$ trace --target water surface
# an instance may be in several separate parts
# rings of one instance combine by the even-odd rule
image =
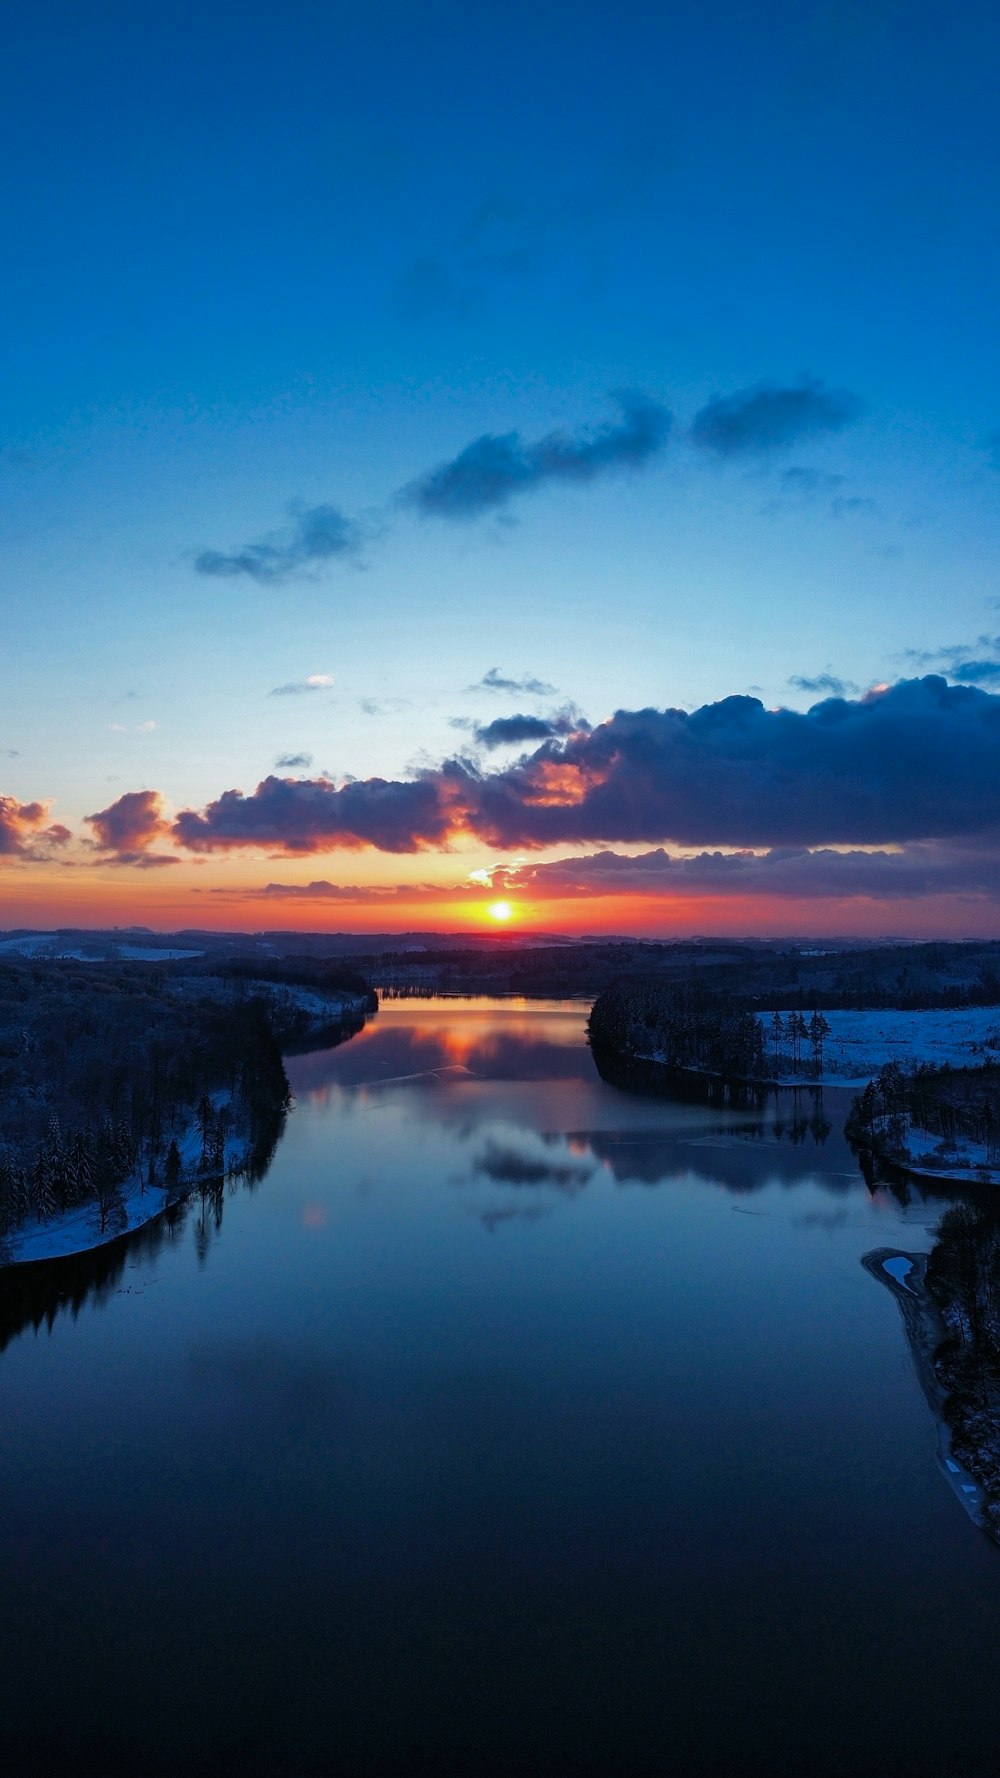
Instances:
[[[958,1509],[936,1467],[933,1425],[910,1365],[895,1303],[858,1264],[871,1247],[927,1248],[945,1200],[870,1195],[840,1134],[846,1099],[785,1094],[759,1114],[625,1095],[597,1078],[578,1005],[390,1002],[350,1044],[288,1063],[297,1101],[270,1172],[257,1189],[190,1203],[174,1223],[71,1266],[0,1275],[0,1643],[5,1771],[127,1774],[498,1773],[991,1773],[1000,1751],[992,1684],[1000,1638],[1000,1557]]]

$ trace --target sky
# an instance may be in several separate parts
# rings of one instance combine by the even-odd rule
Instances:
[[[387,931],[490,928],[586,933],[976,936],[1000,932],[1000,210],[1000,19],[991,4],[705,0],[704,5],[392,4],[6,1],[0,21],[0,338],[5,361],[0,426],[0,925]]]

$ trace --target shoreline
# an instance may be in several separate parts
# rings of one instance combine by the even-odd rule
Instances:
[[[974,1476],[957,1461],[953,1451],[951,1430],[943,1414],[949,1393],[943,1388],[934,1366],[933,1355],[947,1335],[946,1326],[926,1287],[927,1254],[882,1247],[862,1256],[860,1263],[869,1276],[888,1290],[899,1308],[913,1368],[935,1425],[937,1463],[942,1475],[973,1524],[994,1542],[998,1540],[984,1512],[986,1493]],[[902,1275],[894,1276],[885,1262],[897,1262]]]
[[[628,1061],[614,1056],[616,1083],[641,1092],[650,1084],[640,1078],[628,1079],[630,1069],[656,1070],[658,1079],[671,1078],[684,1082],[713,1084],[727,1090],[765,1094],[824,1090],[853,1092],[868,1085],[870,1076],[853,1079],[835,1075],[765,1077],[739,1074],[685,1064],[669,1063],[659,1056],[637,1054]],[[952,1168],[921,1165],[921,1157],[907,1161],[889,1156],[882,1157],[873,1149],[865,1147],[874,1163],[888,1165],[893,1172],[912,1180],[948,1184],[958,1187],[1000,1187],[1000,1168],[962,1164]]]
[[[650,1055],[636,1054],[633,1061],[662,1069],[665,1073],[775,1091],[811,1089],[826,1087],[840,1087],[850,1090],[866,1085],[871,1076],[867,1074],[851,1077],[823,1072],[809,1075],[745,1075],[688,1064],[671,1063],[655,1053]]]
[[[222,1172],[183,1174],[171,1189],[162,1183],[144,1185],[138,1177],[122,1189],[126,1221],[124,1225],[100,1230],[97,1206],[92,1200],[45,1222],[26,1221],[0,1241],[0,1284],[5,1272],[31,1265],[49,1264],[93,1252],[134,1235],[201,1190],[241,1176],[246,1158],[245,1147],[238,1140],[227,1146]],[[336,1018],[329,1018],[282,1050],[282,1056],[309,1052],[301,1044],[314,1048],[336,1047],[362,1029],[367,1019],[356,1004],[344,1002]],[[193,1118],[181,1132],[173,1132],[184,1161],[189,1161],[200,1140]]]
[[[161,1185],[141,1186],[137,1181],[124,1195],[126,1226],[102,1231],[92,1226],[96,1207],[90,1203],[47,1222],[24,1225],[0,1243],[0,1282],[4,1272],[36,1264],[47,1264],[89,1253],[129,1237],[158,1219],[168,1210],[183,1202],[208,1182],[207,1177],[183,1182],[172,1191]]]

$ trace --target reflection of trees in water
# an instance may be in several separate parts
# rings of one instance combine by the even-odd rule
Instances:
[[[165,1248],[178,1244],[186,1225],[189,1206],[186,1201],[167,1208],[154,1222],[107,1245],[57,1260],[35,1262],[5,1269],[0,1275],[0,1351],[30,1325],[37,1333],[44,1324],[50,1332],[58,1316],[69,1313],[74,1320],[85,1305],[102,1306],[119,1287],[127,1261],[152,1261]]]
[[[726,1110],[764,1110],[773,1089],[759,1081],[733,1078],[689,1069],[672,1068],[634,1056],[625,1058],[608,1046],[592,1042],[591,1049],[597,1072],[607,1083],[626,1091],[668,1099],[679,1103],[703,1105]]]
[[[654,1186],[692,1173],[736,1196],[756,1192],[775,1181],[790,1186],[808,1179],[835,1194],[853,1189],[852,1177],[836,1172],[812,1171],[798,1146],[786,1145],[780,1149],[762,1139],[768,1134],[765,1124],[721,1127],[696,1138],[658,1131],[615,1130],[585,1133],[572,1140],[584,1142],[619,1185],[638,1184]]]
[[[103,1246],[62,1258],[8,1267],[0,1271],[0,1352],[30,1325],[37,1333],[44,1325],[50,1332],[58,1316],[69,1313],[74,1320],[85,1306],[101,1308],[120,1287],[126,1266],[136,1264],[139,1273],[165,1249],[178,1245],[190,1223],[200,1264],[205,1264],[212,1241],[222,1226],[225,1198],[243,1190],[254,1191],[267,1172],[285,1124],[284,1106],[270,1110],[260,1107],[243,1168],[236,1174],[204,1176],[186,1197],[166,1207],[160,1215],[137,1230]]]
[[[600,1167],[619,1185],[655,1185],[696,1173],[710,1184],[738,1195],[760,1190],[776,1179],[790,1185],[808,1177],[836,1194],[852,1189],[856,1182],[850,1173],[815,1172],[803,1162],[802,1144],[823,1145],[832,1135],[832,1126],[824,1114],[820,1089],[807,1089],[797,1095],[778,1132],[762,1117],[677,1127],[619,1128],[569,1131],[565,1134],[512,1135],[510,1141],[490,1138],[473,1160],[472,1175],[506,1186],[554,1188],[574,1196]],[[784,1136],[777,1150],[773,1138]],[[546,1155],[545,1148],[559,1150]]]
[[[776,1141],[787,1141],[794,1146],[803,1144],[810,1138],[815,1146],[823,1146],[828,1140],[833,1129],[826,1114],[822,1087],[808,1088],[779,1089],[774,1091],[774,1111],[771,1133]]]

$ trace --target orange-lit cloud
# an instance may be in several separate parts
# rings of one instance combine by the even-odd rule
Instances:
[[[174,865],[179,862],[175,853],[153,853],[148,849],[156,839],[168,835],[171,829],[162,812],[162,799],[158,791],[126,792],[107,808],[84,817],[95,833],[97,849],[116,864],[137,866],[144,869]]]
[[[266,778],[251,794],[229,789],[202,811],[184,810],[173,827],[179,845],[200,853],[256,847],[293,854],[366,846],[397,854],[445,846],[463,838],[476,838],[494,847],[539,849],[579,842],[673,843],[684,846],[759,847],[885,844],[1000,831],[1000,696],[930,676],[870,692],[859,699],[829,698],[806,711],[768,710],[755,697],[731,697],[688,713],[678,709],[622,711],[597,727],[550,739],[506,769],[483,771],[471,760],[454,759],[409,781]]]
[[[46,825],[50,805],[46,800],[23,803],[12,797],[0,796],[0,858],[39,858],[48,856],[52,847],[63,847],[71,838],[70,830],[60,823]]]
[[[100,875],[106,920],[127,905],[139,921],[150,907],[175,924],[260,924],[323,925],[486,929],[491,902],[510,900],[516,930],[793,930],[798,916],[839,930],[916,930],[924,910],[949,908],[968,932],[987,929],[1000,901],[1000,695],[930,677],[875,690],[855,700],[832,696],[805,713],[767,709],[754,698],[731,698],[694,710],[620,712],[594,729],[553,737],[509,767],[484,769],[475,759],[454,759],[406,780],[267,777],[249,794],[234,789],[169,821],[158,790],[130,791],[87,818],[95,838],[73,853],[67,828],[49,826],[45,801],[0,800],[0,852],[28,873],[59,848],[65,860],[84,859]],[[111,873],[173,863],[176,894],[112,893]],[[366,853],[345,882],[333,863],[322,876],[296,872],[295,862],[343,852]],[[292,866],[263,884],[253,858],[263,852]],[[47,890],[66,923],[70,893],[51,872]],[[91,907],[99,897],[81,885],[75,905]]]

